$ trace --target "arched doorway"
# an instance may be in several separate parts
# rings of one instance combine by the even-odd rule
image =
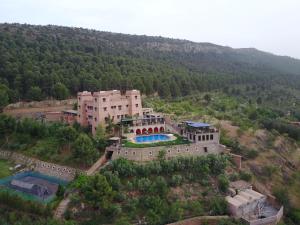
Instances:
[[[147,130],[148,129],[144,128],[143,127],[142,134],[147,134]]]
[[[139,129],[137,129],[136,132],[137,135],[140,135],[141,134],[141,130]]]
[[[149,135],[151,133],[153,133],[153,129],[150,127],[148,130]]]
[[[154,129],[154,133],[158,133],[158,128],[156,126]]]
[[[164,127],[160,127],[160,132],[164,132]]]

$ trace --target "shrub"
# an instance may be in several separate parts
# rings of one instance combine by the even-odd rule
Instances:
[[[171,179],[171,185],[174,186],[178,186],[182,184],[183,179],[181,175],[173,175]]]
[[[222,174],[218,176],[218,186],[220,191],[225,192],[226,192],[229,186],[229,181],[226,175]]]
[[[245,171],[240,171],[239,175],[240,179],[244,180],[245,181],[251,181],[252,177],[253,176],[249,173]]]
[[[227,204],[226,200],[222,197],[218,197],[218,196],[210,199],[209,203],[209,207],[212,215],[223,215],[227,214]]]

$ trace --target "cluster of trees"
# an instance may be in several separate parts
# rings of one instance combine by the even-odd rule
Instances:
[[[103,168],[100,173],[90,177],[80,175],[70,186],[79,190],[78,195],[74,197],[71,204],[75,205],[84,202],[87,207],[85,210],[89,211],[89,219],[108,221],[118,224],[133,221],[138,220],[144,220],[149,224],[156,225],[170,223],[181,219],[186,216],[197,216],[206,214],[217,215],[223,215],[227,213],[227,203],[220,193],[226,192],[228,185],[228,180],[224,173],[224,170],[227,164],[227,157],[218,155],[213,155],[191,158],[176,158],[169,160],[164,160],[163,153],[159,159],[145,164],[138,164],[122,158],[115,160],[110,164]],[[199,183],[205,187],[210,186],[210,177],[217,180],[219,184],[220,192],[214,192],[213,197],[194,200],[181,200],[170,194],[171,187],[178,187],[185,183],[191,183],[195,182]],[[86,217],[86,212],[80,212],[76,214],[69,212],[67,217],[71,218]]]
[[[184,171],[187,173],[192,173],[200,178],[204,178],[210,175],[217,176],[223,173],[228,161],[227,160],[227,156],[223,155],[207,155],[209,156],[191,157],[178,157],[168,160],[152,161],[144,165],[137,164],[122,158],[115,160],[108,166],[106,168],[117,172],[120,177],[135,177],[137,176],[142,177],[146,177],[150,175],[169,175],[178,172]]]
[[[279,133],[284,134],[288,134],[289,136],[290,137],[296,140],[300,140],[300,127],[298,127],[295,125],[290,124],[286,122],[279,120],[278,120],[267,119],[262,122],[264,127],[269,130],[271,130],[273,129],[278,131]]]
[[[1,136],[0,141],[2,143],[2,147],[14,150],[21,150],[38,156],[46,160],[59,160],[59,155],[62,151],[64,149],[71,151],[73,159],[80,164],[89,165],[93,163],[98,158],[100,151],[104,150],[107,144],[107,138],[103,128],[99,127],[97,134],[93,137],[86,133],[76,124],[71,126],[61,123],[44,123],[40,121],[27,118],[19,120],[1,113],[0,118],[0,132]]]
[[[23,212],[19,210],[17,211],[4,206],[0,207],[0,213],[1,217],[0,220],[0,224],[7,225],[33,225],[31,224],[38,225],[76,225],[76,223],[72,221],[58,221],[49,217],[41,216],[35,214]]]
[[[211,46],[203,43],[205,49],[211,49],[207,52],[197,51],[188,51],[182,47],[183,42],[160,38],[133,36],[54,26],[36,26],[13,24],[0,24],[0,79],[1,83],[0,94],[1,104],[21,99],[38,100],[48,97],[63,99],[82,90],[90,90],[123,89],[137,88],[146,94],[152,94],[158,92],[160,96],[167,98],[190,94],[196,91],[207,91],[242,84],[266,85],[277,84],[288,85],[299,88],[300,84],[297,76],[289,75],[281,76],[283,71],[275,70],[268,65],[261,65],[252,58],[240,52],[235,52],[219,46]],[[285,73],[293,73],[290,66],[284,66]],[[164,51],[164,45],[173,46],[171,51]],[[154,46],[162,46],[155,48],[150,46],[154,43],[160,43]],[[218,48],[222,54],[216,53]],[[188,41],[186,45],[193,45]],[[272,63],[273,67],[279,63]],[[294,65],[300,64],[295,61]],[[265,54],[266,58],[271,57]]]

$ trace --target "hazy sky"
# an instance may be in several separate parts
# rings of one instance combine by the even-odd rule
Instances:
[[[253,47],[276,54],[293,56],[300,59],[300,0],[0,0],[0,22],[13,22],[45,25],[50,24],[90,28],[98,30],[134,34],[142,34],[186,39],[198,42],[209,42],[238,48],[243,47]]]

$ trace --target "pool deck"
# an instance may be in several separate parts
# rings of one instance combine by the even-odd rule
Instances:
[[[137,144],[148,144],[160,142],[166,142],[175,140],[178,138],[173,134],[162,134],[157,133],[157,134],[141,135],[139,135],[139,137],[143,136],[158,135],[165,135],[169,137],[169,139],[167,140],[157,140],[149,141],[141,142],[137,142],[135,139],[136,136],[128,139],[130,142]]]

